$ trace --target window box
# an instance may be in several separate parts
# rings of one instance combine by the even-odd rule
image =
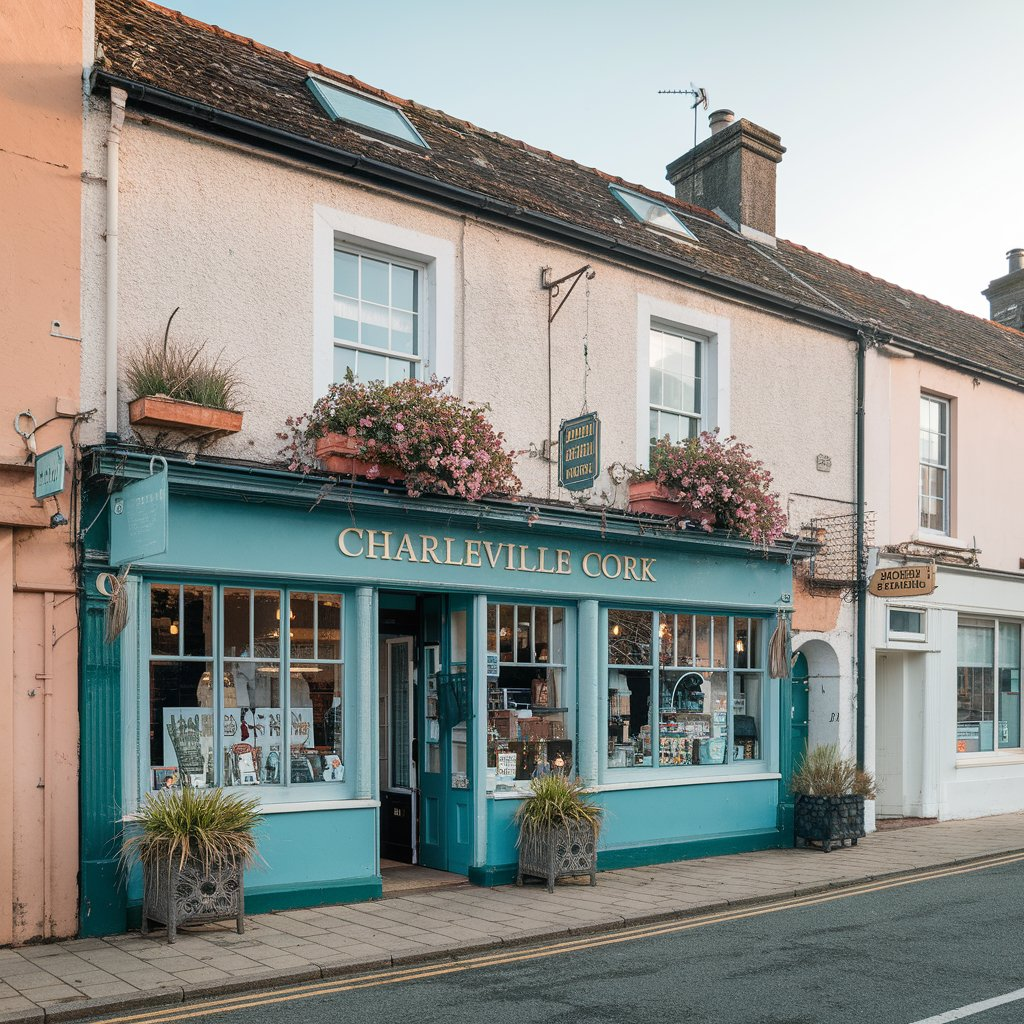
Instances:
[[[360,439],[346,434],[329,432],[316,440],[315,454],[328,472],[351,476],[387,479],[391,481],[405,480],[405,472],[394,465],[366,460],[359,455]]]
[[[713,526],[716,524],[716,516],[706,511],[697,511],[678,499],[673,499],[668,489],[656,481],[637,481],[629,483],[629,493],[628,512],[636,514],[648,514],[684,518]]]
[[[132,401],[129,406],[129,420],[132,425],[169,428],[192,434],[210,434],[225,435],[239,432],[242,428],[243,412],[213,408],[195,403],[161,396],[143,396]]]

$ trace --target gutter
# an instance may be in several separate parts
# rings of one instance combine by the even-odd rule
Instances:
[[[360,156],[282,129],[275,128],[169,92],[98,70],[95,81],[114,90],[125,90],[135,108],[203,128],[321,167],[401,189],[408,193],[498,219],[506,219],[552,239],[604,253],[635,265],[674,275],[779,312],[847,333],[857,330],[858,323],[729,276],[711,273],[681,261],[616,239],[602,233],[380,161]]]
[[[866,355],[873,338],[865,331],[859,331],[857,338],[856,361],[856,401],[855,424],[856,474],[856,639],[856,757],[858,766],[863,769],[865,764],[866,693],[867,607],[867,592],[865,534],[865,411]]]
[[[127,91],[115,87],[110,90],[111,103],[110,122],[107,133],[105,254],[106,276],[105,309],[105,425],[107,441],[116,441],[118,436],[118,268],[119,246],[118,230],[119,218],[119,149],[125,114]]]

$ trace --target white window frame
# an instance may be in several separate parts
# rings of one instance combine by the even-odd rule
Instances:
[[[952,536],[951,498],[952,494],[951,480],[952,476],[952,402],[948,399],[922,390],[919,397],[918,436],[917,440],[918,448],[918,530],[921,535],[948,537]],[[945,464],[935,463],[922,459],[920,451],[921,436],[920,417],[920,405],[928,400],[945,408],[945,445],[946,459]],[[924,496],[921,491],[920,470],[922,466],[944,470],[943,505],[943,522],[941,530],[922,525],[922,500]]]
[[[919,607],[914,607],[895,604],[888,604],[886,608],[886,631],[888,642],[909,642],[922,643],[927,641],[928,618],[926,609]],[[913,613],[921,615],[922,627],[921,632],[907,632],[893,629],[891,625],[891,615],[892,611]]]
[[[650,450],[650,331],[653,326],[694,337],[701,341],[701,405],[700,430],[710,430],[719,427],[725,436],[730,433],[730,397],[731,321],[693,308],[640,294],[637,302],[636,425],[636,462],[640,467],[648,465]]]
[[[419,354],[422,378],[451,378],[454,370],[455,311],[454,307],[455,247],[451,241],[317,204],[314,208],[313,242],[314,334],[313,399],[321,397],[334,381],[334,253],[337,247],[410,265],[420,272]]]

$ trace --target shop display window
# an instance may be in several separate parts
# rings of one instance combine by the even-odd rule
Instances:
[[[531,778],[553,771],[571,775],[573,768],[573,747],[569,729],[570,694],[566,692],[566,625],[564,608],[527,605],[490,604],[487,621],[488,657],[487,788],[494,791],[527,789]]]
[[[611,768],[658,768],[732,764],[762,758],[761,733],[763,701],[763,621],[756,618],[611,610],[608,614],[608,736],[607,765]],[[651,663],[651,639],[657,635],[657,666]]]
[[[963,754],[1021,748],[1021,627],[1019,623],[961,617],[958,624],[956,753]]]
[[[343,717],[343,679],[340,596],[278,590],[152,583],[150,587],[149,757],[151,789],[176,785],[285,787],[344,780]]]

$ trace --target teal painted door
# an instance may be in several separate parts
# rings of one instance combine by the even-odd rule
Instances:
[[[423,752],[419,781],[419,862],[429,867],[467,875],[473,850],[472,705],[471,672],[472,598],[464,597],[429,597],[423,598],[423,680],[419,708]]]
[[[792,737],[792,757],[794,767],[799,765],[807,751],[808,741],[809,706],[809,672],[805,654],[799,653],[795,656],[792,675],[790,728]]]

